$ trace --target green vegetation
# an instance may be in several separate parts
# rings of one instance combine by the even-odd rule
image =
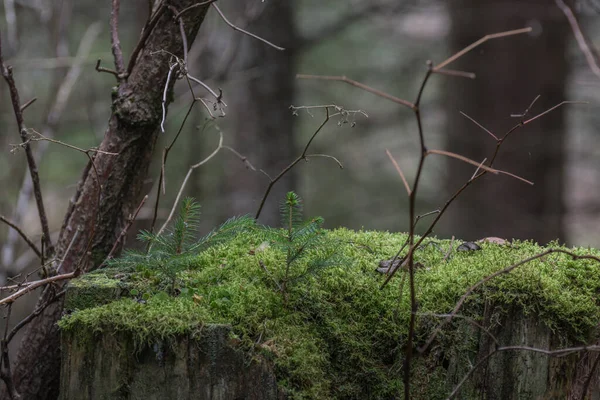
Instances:
[[[73,283],[77,287],[96,286],[106,287],[106,280],[115,280],[117,287],[126,288],[123,296],[107,304],[71,303],[68,298],[66,307],[74,311],[60,322],[60,328],[88,336],[101,332],[129,333],[140,346],[181,335],[200,336],[205,324],[218,323],[230,324],[237,340],[248,356],[272,360],[280,385],[288,390],[292,398],[389,398],[402,389],[401,368],[409,315],[408,287],[401,291],[402,279],[400,273],[381,291],[383,276],[375,271],[380,261],[391,258],[406,239],[406,234],[342,230],[323,231],[317,218],[304,223],[297,217],[294,223],[281,230],[248,228],[197,252],[188,251],[184,262],[170,250],[160,254],[161,265],[151,256],[130,257],[126,268],[101,270],[85,276]],[[573,261],[565,254],[551,254],[523,266],[482,286],[466,303],[462,314],[479,319],[484,302],[488,301],[536,314],[568,344],[586,340],[600,321],[598,263],[588,260]],[[427,314],[449,312],[466,289],[485,276],[542,251],[541,247],[529,242],[516,242],[509,246],[484,243],[481,251],[454,252],[444,261],[450,241],[431,239],[430,244],[416,252],[415,257],[421,266],[416,273],[417,298],[419,302],[417,344],[423,342],[439,320]],[[414,377],[419,397],[433,399],[443,396],[443,369],[429,358],[416,360]],[[165,273],[164,265],[172,254],[176,269]],[[334,253],[347,261],[334,266],[330,265]],[[600,254],[597,250],[575,249],[578,254]],[[446,329],[449,335],[460,327],[457,321]],[[149,255],[167,247],[154,244]],[[301,228],[309,226],[311,231],[300,236]],[[287,285],[284,297],[280,287],[285,281]],[[293,206],[294,198],[287,197],[288,205]],[[189,241],[186,248],[191,249],[196,245]],[[313,268],[326,263],[328,268]]]

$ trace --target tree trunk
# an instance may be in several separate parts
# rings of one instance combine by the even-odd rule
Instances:
[[[234,148],[243,153],[256,168],[262,169],[274,177],[298,155],[294,152],[293,116],[289,109],[294,99],[295,83],[294,50],[295,38],[293,18],[293,2],[286,0],[277,0],[258,5],[262,10],[257,11],[261,14],[249,24],[248,30],[285,48],[285,51],[276,51],[263,43],[248,37],[242,37],[232,70],[244,78],[234,86],[229,94],[229,112],[234,118],[228,134]],[[225,177],[221,188],[224,200],[223,212],[225,217],[255,213],[268,184],[268,179],[261,173],[246,169],[244,165],[232,157],[227,157],[228,164],[225,168]],[[261,222],[278,227],[279,221],[279,203],[284,198],[284,194],[294,188],[295,179],[293,170],[275,185],[261,214]]]
[[[487,34],[530,26],[534,27],[531,34],[492,40],[454,63],[451,68],[476,72],[478,78],[474,81],[447,77],[446,101],[448,112],[448,132],[446,149],[479,161],[492,155],[496,140],[458,113],[462,111],[499,136],[521,120],[510,116],[524,111],[536,96],[541,95],[528,116],[533,116],[565,100],[565,84],[568,68],[565,53],[569,29],[564,17],[551,0],[507,0],[503,1],[481,0],[460,0],[451,3],[450,9],[452,28],[450,40],[452,54]],[[535,240],[544,243],[557,238],[565,240],[563,223],[564,209],[563,189],[564,183],[563,167],[565,160],[565,109],[561,107],[514,132],[502,146],[495,167],[509,171],[534,182],[534,187],[506,176],[486,176],[462,194],[450,208],[445,220],[444,233],[470,239],[492,236]],[[451,194],[474,173],[475,167],[453,160],[448,160],[447,187]]]
[[[174,9],[181,10],[197,2],[191,0],[173,0],[168,3],[175,9],[167,8],[149,36],[127,80],[121,83],[113,94],[112,114],[100,149],[106,152],[115,152],[117,156],[99,153],[94,157],[94,167],[88,165],[84,172],[76,193],[67,211],[56,250],[58,273],[70,272],[79,267],[88,270],[95,268],[105,259],[124,225],[127,216],[132,213],[140,201],[142,184],[148,169],[162,116],[161,101],[169,67],[170,53],[183,58],[183,44],[179,24],[173,17]],[[55,399],[58,393],[60,362],[59,333],[56,324],[62,313],[62,301],[50,306],[30,323],[25,333],[14,369],[13,378],[18,391],[24,399]],[[189,47],[194,40],[208,8],[207,6],[191,8],[182,17]],[[48,287],[37,303],[44,304],[58,289]],[[171,79],[170,91],[176,79]]]

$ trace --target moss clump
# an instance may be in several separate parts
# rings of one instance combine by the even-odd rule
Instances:
[[[177,296],[168,296],[154,272],[141,265],[128,278],[137,287],[134,298],[121,298],[110,303],[77,311],[60,320],[61,329],[77,332],[128,332],[142,345],[183,334],[200,335],[204,325],[215,323],[231,325],[233,334],[249,356],[258,355],[273,361],[280,384],[294,398],[390,398],[402,391],[401,368],[409,315],[408,286],[402,287],[400,273],[382,291],[383,276],[375,271],[380,260],[391,258],[405,241],[407,235],[340,229],[326,232],[327,241],[335,244],[347,263],[311,274],[290,286],[286,302],[271,274],[285,265],[285,254],[274,246],[265,245],[263,237],[256,233],[243,233],[228,243],[210,248],[195,258],[189,269],[178,273]],[[476,317],[486,301],[507,305],[506,309],[517,306],[525,312],[538,314],[543,322],[570,343],[586,340],[600,320],[598,264],[591,260],[574,261],[565,254],[551,254],[520,267],[483,285],[468,300],[464,310]],[[532,242],[517,242],[509,246],[482,243],[483,251],[453,252],[449,260],[444,260],[449,241],[432,239],[432,244],[417,251],[414,258],[423,265],[416,272],[416,288],[420,314],[417,324],[417,341],[422,341],[439,321],[427,313],[448,313],[468,287],[490,274],[544,250]],[[421,360],[415,364],[415,380],[420,398],[442,398],[441,387],[430,380],[442,374],[438,366]],[[327,250],[316,246],[300,261],[307,264]],[[575,253],[600,255],[596,250],[573,249]],[[101,271],[84,277],[93,280]],[[85,280],[74,285],[86,285]]]

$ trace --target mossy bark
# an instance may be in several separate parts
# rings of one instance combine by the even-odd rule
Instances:
[[[56,249],[56,256],[60,261],[61,269],[59,273],[70,272],[80,267],[85,271],[96,268],[109,253],[128,217],[139,204],[143,182],[146,177],[157,136],[162,114],[161,109],[162,94],[165,87],[171,54],[183,58],[183,41],[179,24],[173,17],[173,10],[182,10],[197,2],[190,0],[172,0],[148,37],[127,79],[121,82],[113,95],[112,112],[104,138],[99,148],[105,152],[118,153],[118,157],[101,152],[94,156],[94,165],[88,164],[66,214]],[[31,321],[25,333],[14,368],[13,379],[19,393],[26,399],[55,399],[58,395],[60,356],[59,332],[56,323],[61,317],[63,303],[62,299],[47,307],[38,317]],[[208,8],[210,4],[190,9],[182,17],[189,47],[193,43]],[[46,304],[60,288],[48,287],[39,298],[38,307]],[[169,84],[169,92],[175,82],[173,78]]]

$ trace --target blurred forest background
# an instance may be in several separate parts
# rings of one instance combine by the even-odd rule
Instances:
[[[468,189],[443,217],[434,234],[473,240],[488,236],[564,242],[584,246],[600,246],[600,135],[600,79],[591,72],[564,16],[553,0],[457,0],[450,2],[427,0],[327,0],[221,0],[218,4],[233,23],[287,49],[281,53],[230,28],[211,10],[189,55],[189,73],[223,92],[227,115],[210,120],[206,109],[197,103],[166,164],[166,194],[160,198],[159,221],[167,217],[188,167],[207,157],[217,146],[221,130],[225,144],[247,157],[249,162],[273,176],[300,154],[306,142],[325,117],[322,109],[292,113],[288,106],[335,104],[350,110],[363,110],[369,116],[356,115],[347,120],[332,120],[317,137],[310,152],[333,155],[345,165],[342,170],[329,158],[313,158],[300,164],[275,187],[260,220],[270,224],[278,224],[277,204],[287,190],[294,190],[305,199],[306,216],[323,215],[327,227],[408,231],[407,193],[384,150],[389,149],[412,183],[419,155],[417,128],[412,111],[341,82],[297,79],[296,74],[344,75],[390,94],[413,102],[427,68],[426,60],[438,62],[486,34],[530,26],[532,33],[490,41],[461,59],[452,68],[476,73],[477,79],[433,75],[426,88],[421,108],[428,146],[452,151],[480,161],[492,154],[495,140],[458,112],[462,111],[499,136],[520,121],[510,114],[520,114],[539,96],[530,113],[531,117],[565,100],[588,101],[586,105],[565,105],[513,133],[501,151],[496,166],[535,182],[533,187],[505,176],[487,176]],[[4,0],[0,18],[5,63],[12,65],[23,102],[38,98],[26,111],[27,126],[55,139],[84,148],[96,147],[103,135],[111,109],[111,90],[116,83],[113,75],[95,72],[96,60],[102,59],[102,66],[112,67],[108,22],[111,2],[81,1]],[[269,181],[264,174],[248,169],[232,152],[223,151],[193,173],[185,193],[201,202],[205,232],[234,214],[255,213]],[[6,85],[0,84],[0,214],[19,223],[32,238],[40,239],[40,230],[35,203],[23,185],[28,178],[24,153],[11,148],[19,139]],[[52,143],[34,142],[51,229],[58,235],[68,203],[87,160],[83,154]],[[418,200],[418,214],[440,208],[452,192],[473,175],[474,167],[452,159],[428,157]],[[190,105],[190,93],[183,79],[175,86],[175,98],[156,148],[154,165],[146,183],[149,198],[130,232],[129,246],[137,230],[150,227],[155,202],[162,149],[172,141]],[[36,258],[15,233],[0,225],[0,268],[3,280],[26,269]],[[148,1],[122,1],[120,17],[120,37],[125,57],[129,57],[148,14]],[[600,44],[600,1],[583,0],[571,4],[591,42]]]

